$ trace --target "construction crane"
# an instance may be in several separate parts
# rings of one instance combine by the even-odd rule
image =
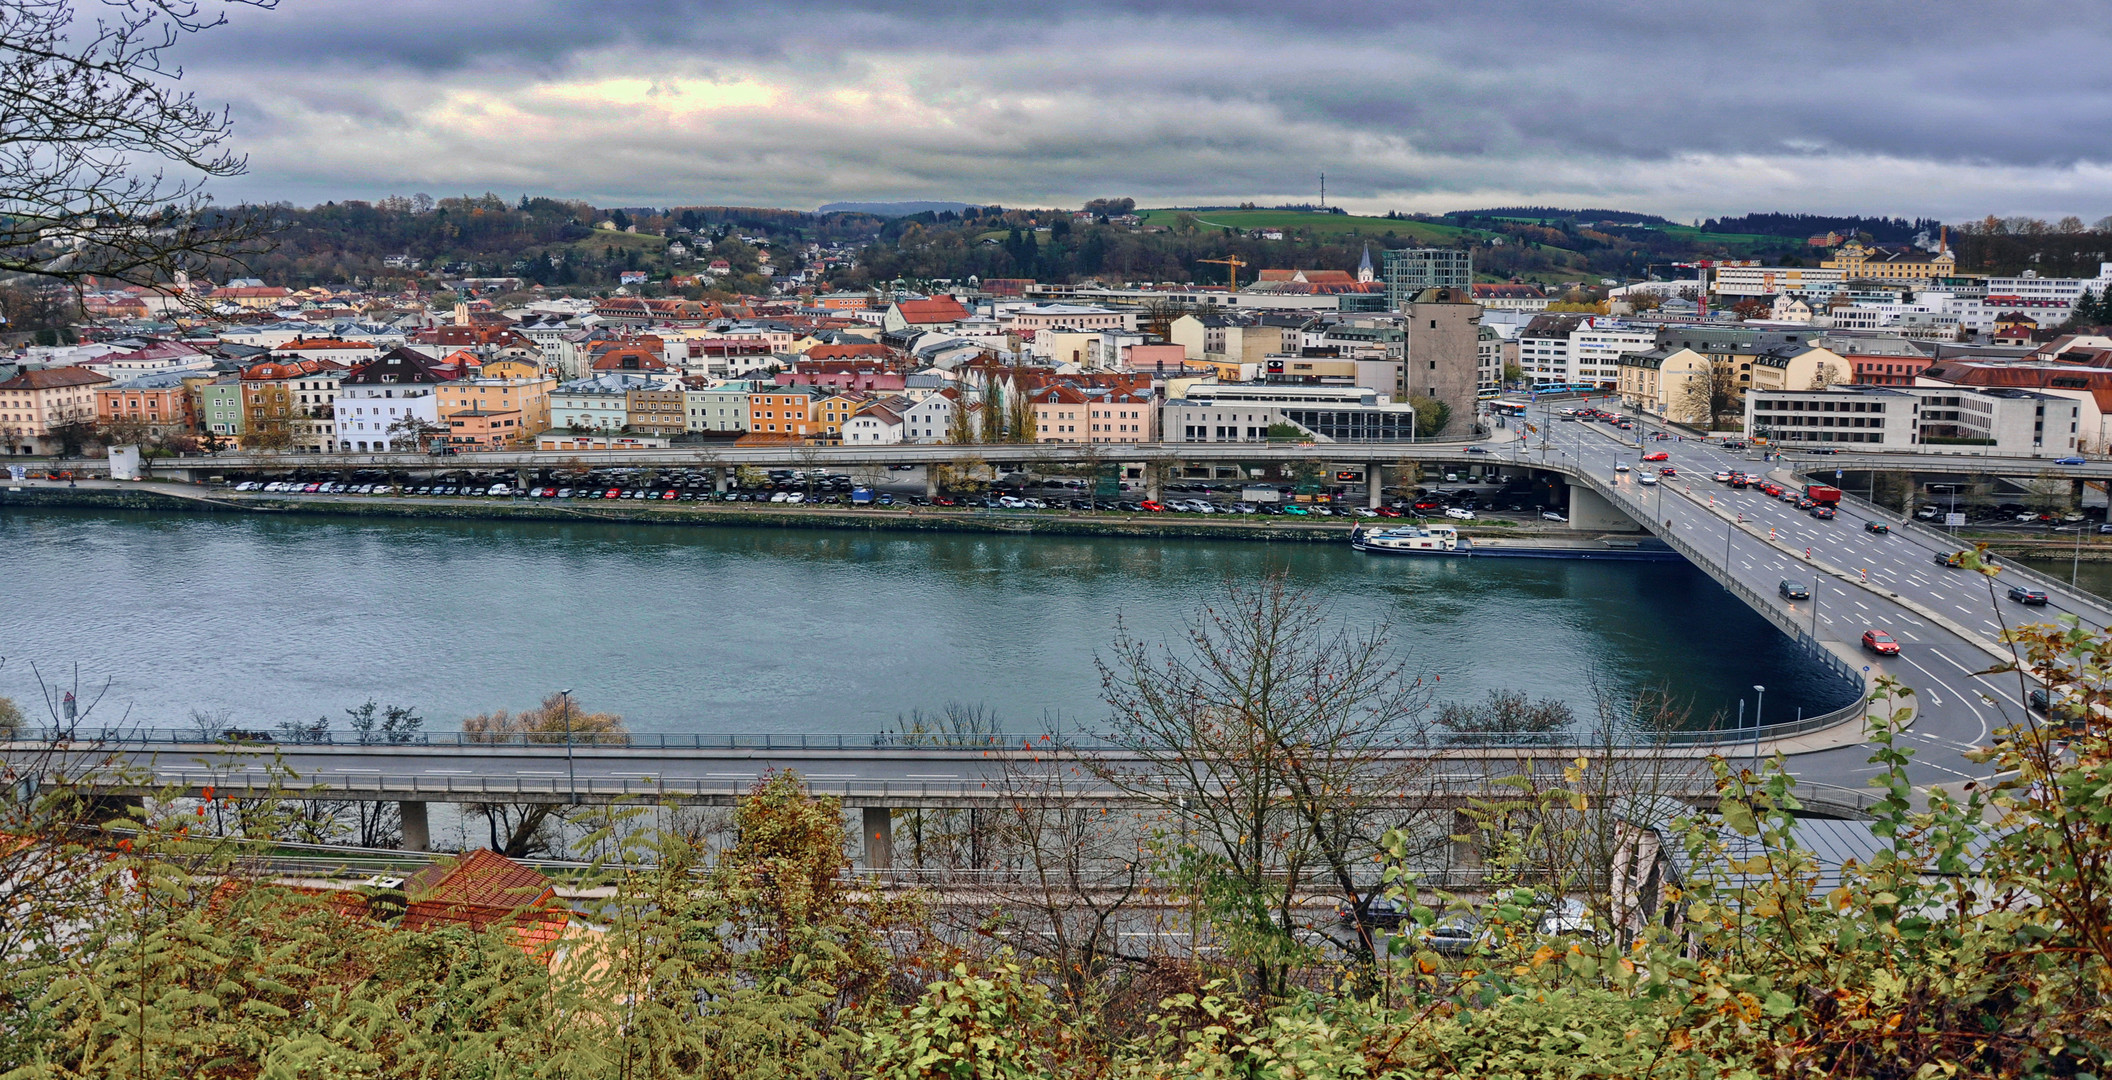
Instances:
[[[1229,288],[1232,292],[1237,290],[1236,279],[1238,269],[1250,265],[1235,254],[1225,259],[1202,259],[1197,261],[1201,263],[1224,265],[1228,266],[1228,274]]]

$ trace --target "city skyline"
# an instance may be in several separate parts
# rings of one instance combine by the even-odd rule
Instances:
[[[402,193],[547,193],[610,205],[740,204],[809,208],[834,200],[953,200],[1011,205],[1074,205],[1096,196],[1132,196],[1145,205],[1314,202],[1324,170],[1330,202],[1355,212],[1437,212],[1516,203],[1604,207],[1690,218],[1770,210],[1974,219],[1985,214],[2100,217],[2112,210],[2111,122],[2099,108],[2109,80],[2090,62],[2112,33],[2066,4],[1774,5],[1736,20],[1674,19],[1634,4],[1397,6],[1344,13],[1289,4],[1079,6],[1020,11],[884,3],[751,11],[672,2],[628,5],[621,14],[562,0],[503,6],[315,3],[263,11],[232,5],[229,26],[187,41],[176,56],[201,100],[230,103],[251,173],[215,186],[221,200],[316,202]]]

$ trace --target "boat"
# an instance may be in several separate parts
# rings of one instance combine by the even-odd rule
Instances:
[[[1625,561],[1682,561],[1682,555],[1654,537],[1609,537],[1578,539],[1531,537],[1474,539],[1460,535],[1455,525],[1435,523],[1424,523],[1367,531],[1360,525],[1352,530],[1350,538],[1352,548],[1371,554]]]

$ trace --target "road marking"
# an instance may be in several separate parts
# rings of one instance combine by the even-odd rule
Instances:
[[[455,770],[433,769],[428,769],[424,772],[431,774],[456,775],[471,775],[471,770]]]
[[[959,779],[959,774],[904,774],[907,779]]]
[[[516,770],[516,775],[537,776],[563,776],[568,774],[563,771]]]
[[[1850,599],[1853,604],[1866,612],[1871,610],[1868,606],[1864,604],[1859,600]]]
[[[753,778],[755,774],[751,773],[734,773],[710,772],[705,775],[712,778],[737,778],[748,779]]]
[[[377,773],[382,770],[374,768],[351,768],[339,767],[332,771],[343,772]]]

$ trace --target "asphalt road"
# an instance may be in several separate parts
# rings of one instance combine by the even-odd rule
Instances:
[[[1938,552],[1958,550],[1900,530],[1878,535],[1865,530],[1868,514],[1845,504],[1833,520],[1820,520],[1755,488],[1733,489],[1710,478],[1725,469],[1764,475],[1785,465],[1697,440],[1632,440],[1660,428],[1640,420],[1637,431],[1619,431],[1608,424],[1549,420],[1543,411],[1534,416],[1551,446],[1544,452],[1568,459],[1614,484],[1631,514],[1660,531],[1671,529],[1707,552],[1722,552],[1737,580],[1793,615],[1819,639],[1861,652],[1863,663],[1913,689],[1917,714],[1906,741],[1918,752],[1912,774],[1917,786],[1988,778],[1985,768],[1965,760],[1960,752],[1985,743],[1991,730],[2023,719],[2025,686],[2016,675],[1978,675],[1996,661],[1987,650],[2005,627],[2047,621],[2065,611],[2100,629],[2112,620],[2112,612],[2086,594],[2052,590],[2048,607],[2027,607],[2005,599],[2006,584],[1969,571],[1935,565]],[[1869,747],[1854,746],[1799,755],[1791,759],[1790,772],[1807,779],[1859,787],[1878,767],[1868,765]],[[1876,592],[1816,571],[1808,556],[1940,615],[1958,629],[1946,627]],[[1861,635],[1872,628],[1890,633],[1901,646],[1899,656],[1885,658],[1861,649]],[[1811,589],[1810,601],[1780,600],[1776,588],[1786,578]],[[1653,486],[1640,483],[1641,469],[1669,466],[1679,475]],[[1662,450],[1670,460],[1644,464],[1640,456]],[[1618,462],[1630,464],[1630,473],[1616,472]]]

